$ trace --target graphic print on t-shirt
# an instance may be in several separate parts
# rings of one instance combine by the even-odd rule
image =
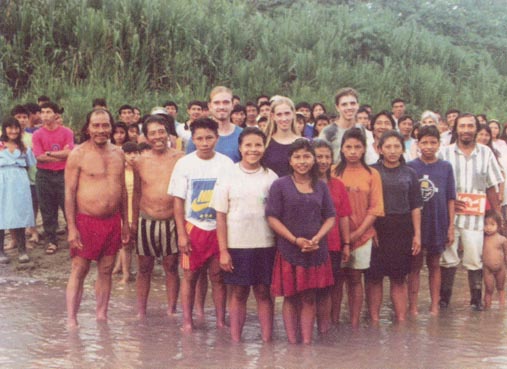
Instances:
[[[195,180],[192,180],[191,184],[192,188],[191,203],[191,212],[190,217],[196,219],[203,221],[216,219],[216,213],[215,209],[209,207],[212,198],[215,185],[217,179],[199,179]]]
[[[423,175],[423,177],[419,179],[420,184],[421,188],[421,195],[424,202],[428,202],[434,195],[434,194],[438,192],[438,187],[435,186],[434,182],[430,180],[428,175]]]

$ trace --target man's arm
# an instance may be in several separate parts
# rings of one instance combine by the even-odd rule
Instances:
[[[121,206],[122,226],[122,240],[123,246],[128,248],[130,245],[129,241],[130,239],[130,233],[128,215],[128,197],[125,180],[125,170],[122,170],[120,175],[121,195],[122,193],[120,208]],[[123,152],[119,152],[122,162],[122,169],[125,165],[125,160]]]
[[[131,235],[135,240],[137,237],[137,228],[139,216],[140,208],[141,190],[141,180],[139,172],[139,163],[135,162],[133,167],[134,177],[134,182],[132,204],[132,222],[130,230],[131,230]],[[138,159],[141,160],[143,159]]]
[[[68,145],[63,150],[55,151],[51,151],[45,152],[36,157],[37,161],[41,162],[42,163],[55,162],[59,162],[63,161],[67,159],[71,151],[71,150]]]
[[[495,186],[493,186],[488,188],[487,187],[486,192],[487,198],[491,206],[491,208],[497,211],[500,211],[500,209],[497,191]]]
[[[185,200],[178,197],[174,197],[174,217],[177,229],[178,246],[180,251],[186,254],[190,254],[192,250],[191,249],[191,245],[189,241],[185,226]]]
[[[66,164],[65,173],[65,211],[68,228],[68,240],[70,248],[75,248],[82,249],[83,245],[80,239],[80,236],[76,226],[76,212],[77,200],[76,202],[77,189],[79,181],[80,172],[81,152],[80,150],[75,150],[69,157]]]

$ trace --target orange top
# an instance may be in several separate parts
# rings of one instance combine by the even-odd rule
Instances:
[[[350,219],[350,231],[352,232],[358,228],[363,222],[367,215],[384,216],[384,208],[382,186],[380,174],[374,168],[370,168],[371,174],[364,167],[354,168],[346,167],[340,178],[344,184],[346,188],[352,212]],[[372,225],[367,229],[357,241],[351,244],[352,251],[365,243],[375,235],[375,231]]]

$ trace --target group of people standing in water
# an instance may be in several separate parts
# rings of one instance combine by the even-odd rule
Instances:
[[[480,126],[474,114],[459,114],[453,122],[454,143],[445,145],[436,124],[421,125],[412,143],[412,161],[406,151],[407,141],[390,112],[381,112],[371,119],[371,128],[358,123],[359,97],[350,87],[337,91],[335,102],[339,117],[310,138],[301,137],[294,103],[288,97],[272,96],[266,128],[248,126],[241,128],[231,123],[232,90],[219,86],[211,91],[208,104],[210,117],[195,118],[188,127],[187,155],[171,146],[170,135],[176,122],[168,115],[153,114],[143,121],[142,133],[150,148],[131,161],[133,196],[129,199],[123,167],[124,153],[109,141],[115,125],[109,110],[98,108],[89,113],[82,131],[84,142],[69,153],[65,171],[65,205],[73,267],[67,288],[68,326],[75,327],[85,279],[92,259],[98,261],[97,300],[97,319],[106,319],[115,254],[123,246],[127,251],[134,243],[139,262],[137,281],[139,318],[145,319],[153,260],[162,255],[170,315],[174,314],[180,285],[178,266],[183,270],[180,292],[184,332],[194,331],[193,311],[199,278],[210,276],[217,328],[224,328],[227,306],[232,340],[240,341],[247,314],[247,298],[253,288],[263,342],[272,340],[275,297],[283,297],[282,314],[288,341],[311,344],[316,320],[318,332],[324,334],[340,320],[343,295],[347,295],[350,324],[358,328],[365,296],[371,324],[378,324],[382,305],[384,277],[388,277],[395,318],[398,323],[418,314],[419,275],[425,255],[428,266],[432,316],[450,304],[455,270],[460,262],[459,243],[463,249],[463,265],[468,271],[472,307],[482,310],[482,269],[486,286],[485,306],[490,308],[495,282],[504,304],[503,286],[507,240],[499,234],[503,222],[499,212],[504,178],[501,165],[490,148],[475,141]],[[4,122],[1,139],[6,149],[24,150],[19,144],[20,129],[15,136]]]

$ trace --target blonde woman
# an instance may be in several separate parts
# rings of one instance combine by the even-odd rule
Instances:
[[[269,120],[266,129],[267,140],[266,149],[264,156],[264,163],[266,167],[274,171],[280,177],[284,176],[289,174],[289,149],[292,143],[301,136],[297,134],[296,123],[296,116],[294,103],[289,98],[278,96],[271,103],[271,110]]]

